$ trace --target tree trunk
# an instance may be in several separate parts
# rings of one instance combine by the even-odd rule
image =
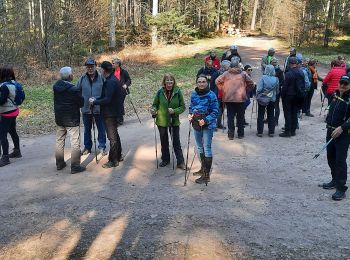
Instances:
[[[255,30],[256,17],[257,13],[258,6],[259,2],[259,0],[255,0],[254,2],[254,6],[253,11],[251,25],[251,30]]]
[[[221,8],[221,0],[218,0],[217,5],[217,13],[216,26],[216,30],[214,31],[218,32],[220,29],[220,24]]]
[[[116,14],[116,0],[110,0],[109,9],[110,16],[109,33],[109,48],[115,48],[116,46],[116,27],[115,29],[116,23],[115,24]]]
[[[40,16],[40,23],[41,35],[42,39],[45,37],[44,28],[43,14],[42,1],[43,0],[39,0],[39,4]]]
[[[152,47],[154,47],[158,45],[157,34],[157,28],[156,26],[152,26],[152,36],[151,34],[152,38]],[[153,0],[152,9],[152,14],[153,16],[157,16],[158,12],[158,0]]]
[[[242,18],[243,12],[243,0],[240,1],[240,6],[238,20],[238,28],[241,29],[242,25],[243,16]]]
[[[334,4],[334,0],[329,0],[327,6],[327,16],[326,25],[324,33],[324,37],[323,46],[327,48],[329,46],[329,42],[331,37],[331,31],[332,21],[333,13],[332,15],[334,8],[333,10]]]

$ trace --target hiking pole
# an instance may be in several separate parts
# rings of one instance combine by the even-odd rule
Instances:
[[[172,122],[172,118],[170,115],[170,123],[169,130],[171,139],[172,151],[172,158],[173,164],[172,162],[173,170],[175,170],[174,163],[174,151],[173,136]]]
[[[187,147],[186,165],[185,166],[186,170],[185,168],[185,177],[184,186],[186,186],[187,182],[187,178],[188,164],[189,148],[190,142],[191,126],[191,122],[189,122],[188,140]]]
[[[333,139],[332,137],[326,144],[324,144],[319,152],[320,153],[318,153],[312,158],[314,159],[318,158],[320,155],[327,147]]]
[[[95,125],[95,118],[93,112],[93,106],[91,106],[92,123],[93,133],[94,141],[95,157],[96,164],[98,164],[97,153],[96,140]]]
[[[153,117],[154,125],[154,130],[155,142],[155,146],[156,162],[156,166],[158,170],[158,157],[157,153],[158,155],[157,147],[157,143],[156,128],[156,119],[157,118]]]
[[[131,104],[136,115],[141,125],[141,121],[136,109],[129,94],[126,95],[129,97],[130,104]]]
[[[251,112],[250,125],[250,130],[252,126],[253,114],[255,102],[255,98],[253,96],[253,100]]]
[[[195,147],[194,149],[194,153],[190,166],[188,170],[188,174],[186,176],[186,181],[184,185],[185,186],[187,185],[187,181],[190,175],[191,171],[194,161],[195,158],[197,154],[196,149]]]

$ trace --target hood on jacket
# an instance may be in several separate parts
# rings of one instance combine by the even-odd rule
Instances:
[[[272,65],[267,65],[265,68],[264,75],[271,76],[275,76],[275,67]]]
[[[227,71],[230,73],[235,74],[239,74],[243,71],[239,68],[231,68]]]
[[[67,81],[62,80],[58,80],[54,85],[53,87],[54,91],[61,92],[63,92],[75,86],[71,83]]]

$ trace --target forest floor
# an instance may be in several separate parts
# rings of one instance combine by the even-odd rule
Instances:
[[[220,131],[215,133],[213,144],[214,160],[211,182],[206,186],[196,184],[192,175],[184,188],[184,172],[179,170],[173,171],[171,166],[156,170],[155,163],[153,121],[147,116],[142,116],[142,126],[134,118],[126,119],[126,123],[120,129],[125,160],[118,168],[106,170],[101,167],[107,158],[96,164],[93,155],[81,158],[88,169],[85,173],[71,175],[68,168],[59,172],[55,171],[54,155],[55,134],[49,134],[21,139],[23,158],[14,160],[0,171],[0,259],[269,259],[350,259],[350,239],[349,235],[350,217],[350,198],[337,203],[331,200],[332,191],[323,190],[316,185],[329,180],[330,175],[324,153],[316,160],[311,159],[325,140],[324,116],[319,116],[320,106],[320,96],[317,90],[313,98],[312,111],[314,118],[303,118],[300,122],[300,129],[294,138],[267,137],[266,130],[263,138],[256,137],[256,119],[254,114],[252,126],[245,129],[245,139],[228,141],[227,134]],[[270,46],[276,46],[272,38],[243,38],[234,40],[239,46],[243,60],[255,65],[254,77],[256,81],[260,74],[260,58]],[[185,157],[188,129],[185,112],[182,117],[181,138]],[[189,157],[192,161],[194,140],[192,136]],[[280,125],[276,130],[276,136],[284,122],[281,114]],[[249,123],[251,107],[248,107],[246,116]],[[196,158],[193,169],[198,170],[199,163]],[[321,77],[327,72],[320,68]],[[66,159],[70,158],[67,148]],[[191,71],[195,74],[197,66]]]

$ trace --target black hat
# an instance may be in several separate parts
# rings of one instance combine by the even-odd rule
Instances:
[[[245,71],[251,68],[251,65],[248,64],[244,66],[244,71]]]
[[[290,64],[298,64],[298,61],[296,57],[290,57],[288,61],[289,61]]]
[[[96,65],[96,61],[94,59],[90,58],[88,58],[85,62],[85,66],[90,65]]]
[[[341,77],[339,81],[339,83],[346,83],[347,85],[350,84],[350,80],[349,76],[345,75]]]
[[[112,64],[108,61],[103,61],[100,67],[105,70],[108,70],[109,71],[113,69]]]

